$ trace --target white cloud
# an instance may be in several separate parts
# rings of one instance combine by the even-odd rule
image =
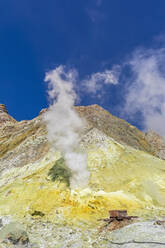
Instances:
[[[125,114],[127,114],[130,119],[133,119],[137,113],[141,113],[143,121],[144,130],[153,129],[163,136],[165,137],[165,127],[164,129],[165,121],[165,49],[163,48],[155,49],[139,49],[135,51],[131,59],[127,63],[131,70],[131,77],[126,85],[127,85],[127,92],[125,98],[125,106],[123,110]]]
[[[87,92],[91,93],[95,95],[98,93],[96,92],[102,91],[102,93],[104,89],[104,85],[112,84],[115,85],[118,83],[119,71],[119,67],[117,66],[110,70],[105,70],[104,72],[100,72],[94,73],[86,78],[87,79],[83,80],[83,85]]]

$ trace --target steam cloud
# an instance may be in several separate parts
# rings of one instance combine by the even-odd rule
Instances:
[[[128,81],[127,88],[127,93],[125,96],[125,106],[123,110],[126,115],[130,117],[130,120],[136,118],[136,114],[139,113],[142,115],[142,122],[144,130],[153,129],[161,135],[165,137],[165,131],[164,127],[165,119],[165,63],[165,47],[153,49],[139,49],[134,52],[132,57],[127,63],[127,64],[131,70],[131,77]]]
[[[104,90],[104,86],[107,85],[113,84],[114,85],[118,84],[118,80],[120,72],[120,66],[115,66],[110,70],[106,70],[102,72],[93,73],[93,74],[89,76],[85,79],[82,81],[83,85],[87,92],[91,93],[96,96],[96,95],[99,91],[99,96],[101,96]]]
[[[83,122],[76,112],[73,107],[77,98],[76,94],[73,87],[77,76],[77,71],[73,70],[66,72],[64,66],[60,66],[46,74],[45,81],[48,82],[48,94],[51,104],[48,110],[44,115],[44,119],[47,123],[48,135],[48,139],[54,147],[55,146],[58,150],[60,150],[65,160],[66,164],[71,171],[72,172],[71,185],[72,188],[79,187],[85,187],[88,183],[89,177],[89,173],[86,167],[87,161],[87,154],[82,152],[81,151],[79,143],[80,141],[79,133],[83,127]]]

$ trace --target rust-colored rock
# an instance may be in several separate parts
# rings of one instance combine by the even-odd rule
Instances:
[[[109,212],[110,218],[114,218],[119,217],[117,218],[122,217],[127,217],[127,210],[110,210]]]
[[[113,222],[107,226],[107,230],[110,231],[116,230],[128,225],[133,223],[135,221],[133,219],[129,220],[127,219],[125,219],[121,221],[113,220]]]
[[[102,227],[101,227],[100,231],[101,231],[106,228],[110,231],[115,230],[130,224],[133,223],[136,218],[139,218],[136,216],[128,216],[127,214],[127,210],[110,210],[109,213],[110,217],[106,219],[102,219],[108,224],[106,224]]]

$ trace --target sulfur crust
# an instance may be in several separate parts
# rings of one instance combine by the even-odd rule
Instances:
[[[40,161],[29,164],[21,168],[12,168],[4,173],[0,180],[0,215],[10,215],[18,219],[22,219],[26,216],[30,216],[35,210],[40,211],[45,214],[43,218],[49,221],[59,223],[65,222],[74,224],[80,222],[96,223],[98,219],[107,217],[109,209],[127,209],[129,214],[135,214],[148,217],[164,214],[165,198],[165,162],[144,152],[136,150],[130,147],[119,144],[110,138],[104,145],[93,144],[88,146],[88,169],[91,175],[89,185],[84,189],[68,189],[65,184],[57,182],[52,182],[48,176],[48,172],[54,163],[60,156],[60,152],[49,153]]]

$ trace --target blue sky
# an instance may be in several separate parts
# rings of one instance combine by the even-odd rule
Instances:
[[[153,48],[155,37],[159,37],[164,35],[165,27],[165,0],[148,0],[144,1],[140,0],[51,0],[16,0],[1,0],[0,5],[0,78],[1,85],[0,96],[0,102],[6,104],[10,114],[18,120],[27,119],[31,119],[37,115],[41,109],[47,106],[46,85],[44,81],[45,73],[50,70],[62,65],[74,68],[79,72],[79,79],[81,80],[92,74],[110,69],[115,65],[121,65],[138,47]],[[121,108],[127,94],[127,87],[125,87],[128,81],[121,79],[120,83],[116,85],[105,86],[106,90],[101,98],[84,91],[81,95],[81,105],[86,105],[96,103],[101,105],[115,115],[121,116]],[[141,116],[136,110],[136,118],[131,122],[141,128]],[[131,121],[124,113],[122,117]]]

